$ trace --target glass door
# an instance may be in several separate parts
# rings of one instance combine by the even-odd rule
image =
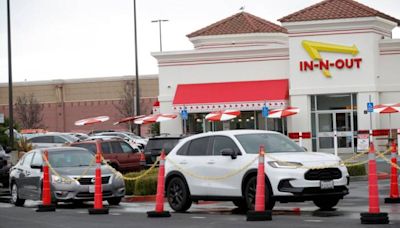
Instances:
[[[334,152],[334,143],[335,131],[337,135],[337,139],[338,151],[340,153],[354,152],[353,127],[353,119],[352,112],[343,112],[337,111],[335,112],[318,113],[317,118],[317,145],[318,151],[325,152]]]

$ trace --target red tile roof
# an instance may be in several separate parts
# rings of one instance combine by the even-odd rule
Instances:
[[[326,0],[319,3],[313,5],[297,12],[291,14],[278,20],[278,21],[283,22],[287,22],[308,21],[317,20],[340,19],[349,18],[372,17],[380,17],[394,22],[400,25],[400,20],[397,19],[383,13],[364,5],[353,0]]]
[[[287,33],[286,29],[280,26],[268,21],[248,13],[244,12],[241,12],[234,15],[219,21],[199,30],[194,32],[187,35],[190,38],[200,36],[218,35],[233,34],[256,33]]]

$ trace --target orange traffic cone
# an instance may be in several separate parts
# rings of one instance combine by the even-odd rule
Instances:
[[[105,207],[103,207],[102,185],[101,163],[101,155],[100,151],[101,151],[100,145],[102,144],[98,143],[97,144],[96,163],[95,183],[95,191],[94,204],[94,208],[88,208],[89,214],[107,214],[109,213],[109,209]]]
[[[370,142],[369,155],[368,154],[369,164],[369,173],[368,177],[369,187],[369,212],[361,213],[361,224],[388,224],[389,222],[388,214],[380,212],[379,204],[379,200],[378,183],[376,171],[375,150],[373,142]]]
[[[260,146],[259,156],[259,160],[257,176],[256,194],[255,199],[255,210],[253,211],[249,211],[247,214],[247,221],[261,221],[272,220],[272,212],[269,210],[265,211],[265,170],[264,159],[265,161],[264,155],[265,153],[264,146]]]
[[[140,164],[139,162],[141,169],[144,169],[146,165],[146,161],[144,152],[140,152]]]
[[[44,156],[43,171],[42,198],[42,205],[39,205],[37,210],[35,211],[40,212],[46,212],[55,211],[56,209],[55,205],[53,204],[51,204],[51,198],[50,179],[48,163],[48,150],[44,151]]]
[[[391,167],[391,175],[390,192],[390,196],[389,198],[385,198],[384,201],[386,203],[400,203],[399,191],[398,186],[398,178],[397,171],[396,167],[392,166]],[[391,162],[395,164],[397,164],[397,151],[396,144],[393,140],[392,144],[391,157]]]
[[[148,211],[147,213],[148,217],[169,217],[171,216],[169,212],[170,211],[164,211],[164,189],[165,185],[164,181],[165,169],[165,152],[163,149],[161,152],[160,158],[160,162],[158,176],[157,189],[156,200],[156,204],[155,211]]]

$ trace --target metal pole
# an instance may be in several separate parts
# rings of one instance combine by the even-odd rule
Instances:
[[[372,114],[370,111],[369,115],[370,121],[370,126],[369,130],[370,134],[369,140],[369,144],[372,143]],[[369,102],[371,102],[371,95],[369,95]]]
[[[140,99],[139,80],[139,76],[138,56],[137,37],[137,28],[136,23],[137,25],[136,12],[136,0],[133,0],[134,20],[134,36],[135,56],[135,67],[136,93],[136,115],[139,116],[140,114]],[[137,135],[140,136],[141,136],[141,125],[138,125],[137,130]]]
[[[8,52],[8,60],[9,86],[8,90],[9,94],[9,140],[9,145],[13,150],[14,148],[14,131],[13,124],[14,126],[13,113],[13,92],[12,71],[12,63],[11,42],[11,33],[10,12],[10,0],[7,0],[7,24]]]
[[[160,19],[151,21],[153,23],[158,23],[159,25],[159,38],[160,52],[162,52],[162,22],[168,22],[168,20],[163,19]]]

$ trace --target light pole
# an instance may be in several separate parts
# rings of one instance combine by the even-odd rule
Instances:
[[[137,42],[137,38],[136,13],[136,0],[133,0],[134,19],[134,37],[135,55],[135,66],[136,92],[136,115],[139,116],[140,114],[140,96],[139,85],[138,60],[138,53]],[[141,134],[141,128],[139,124],[137,130],[137,135],[140,136]]]
[[[159,40],[160,44],[160,52],[162,52],[162,22],[168,22],[168,20],[164,19],[157,19],[159,20],[154,20],[150,21],[153,23],[157,23],[158,21],[159,27],[159,34],[160,42]]]
[[[12,76],[12,65],[11,44],[11,37],[10,8],[10,0],[7,0],[7,29],[8,49],[8,60],[9,86],[8,91],[9,89],[9,141],[9,145],[11,149],[14,149],[14,141],[13,114],[13,94],[12,87],[13,89]]]

